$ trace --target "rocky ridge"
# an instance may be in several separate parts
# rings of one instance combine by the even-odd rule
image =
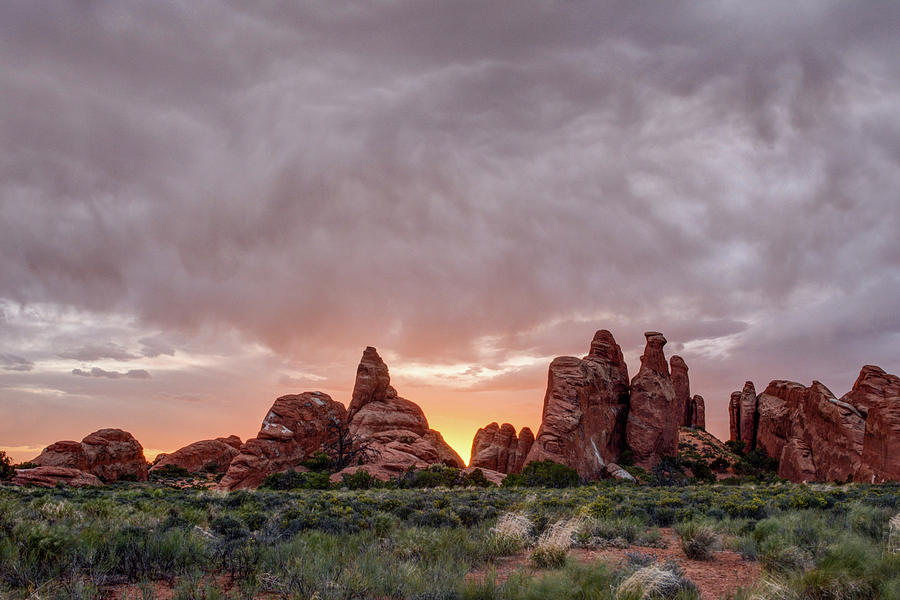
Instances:
[[[815,381],[808,387],[796,382],[781,380],[772,381],[761,394],[756,395],[751,381],[747,382],[742,391],[732,394],[731,411],[731,439],[742,441],[746,452],[758,449],[778,460],[778,475],[792,481],[859,481],[876,482],[900,479],[900,378],[874,366],[864,366],[852,389],[838,400],[823,383]]]

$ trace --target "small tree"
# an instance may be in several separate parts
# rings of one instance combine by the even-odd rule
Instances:
[[[334,471],[339,471],[350,465],[360,465],[377,459],[379,453],[372,443],[358,435],[351,434],[347,423],[340,421],[330,421],[327,427],[329,441],[322,445],[322,450],[331,462],[330,468]]]
[[[12,478],[16,472],[14,467],[12,466],[11,461],[5,451],[0,451],[0,480],[7,480]]]

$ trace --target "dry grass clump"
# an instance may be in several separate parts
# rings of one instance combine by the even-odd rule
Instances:
[[[663,565],[652,565],[639,569],[620,584],[617,590],[617,598],[624,600],[653,600],[674,598],[683,592],[696,593],[697,589],[696,585],[682,574],[679,569],[669,564]]]
[[[889,530],[886,551],[890,554],[896,554],[900,553],[900,514],[898,514],[889,520]]]
[[[516,554],[530,543],[533,528],[533,524],[525,514],[517,512],[510,512],[499,517],[497,523],[491,530],[491,540],[493,553],[498,556],[507,556]]]
[[[569,550],[572,545],[574,536],[582,527],[582,520],[578,518],[557,521],[546,529],[538,540],[530,556],[531,561],[537,568],[558,568],[564,565]]]

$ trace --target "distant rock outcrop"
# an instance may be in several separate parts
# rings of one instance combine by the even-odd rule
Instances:
[[[865,366],[852,390],[839,400],[821,382],[815,381],[808,387],[798,383],[780,380],[772,381],[761,395],[753,396],[753,385],[749,381],[740,395],[740,418],[736,423],[735,414],[731,411],[731,429],[737,431],[747,450],[758,448],[779,462],[779,476],[792,481],[880,481],[900,479],[900,390],[900,379],[874,366]]]
[[[588,355],[580,359],[573,357],[560,357],[553,360],[549,368],[548,383],[543,405],[542,422],[525,462],[549,460],[575,468],[583,479],[597,479],[602,477],[607,463],[617,461],[625,447],[629,392],[627,368],[620,348],[608,330],[596,331]]]
[[[677,398],[663,350],[666,340],[662,334],[657,332],[647,332],[645,351],[641,358],[641,368],[631,382],[630,407],[627,424],[627,443],[633,454],[636,465],[651,467],[658,463],[663,456],[676,456],[678,447],[678,428],[684,420],[684,408]]]
[[[411,467],[423,468],[436,463],[442,463],[459,468],[464,468],[465,464],[459,456],[443,439],[439,432],[429,428],[424,412],[417,404],[398,396],[397,392],[390,384],[390,378],[387,366],[373,347],[366,347],[358,369],[348,416],[349,433],[356,439],[364,441],[373,452],[362,467],[373,475],[382,479],[395,477]]]
[[[52,488],[60,484],[72,487],[93,487],[102,486],[103,482],[96,476],[80,469],[56,466],[40,466],[35,468],[18,470],[10,483],[20,486],[34,486]]]
[[[755,448],[757,418],[757,396],[754,385],[751,381],[746,381],[744,387],[740,394],[740,420],[739,424],[740,434],[740,440],[744,442],[744,446],[745,450],[749,451]]]
[[[51,467],[63,467],[87,472],[94,475],[104,482],[112,482],[122,479],[147,480],[148,469],[141,444],[129,433],[120,429],[109,428],[99,430],[86,436],[81,442],[69,441],[61,441],[50,445],[37,457],[31,461],[40,466]]]
[[[740,441],[740,409],[741,391],[736,391],[731,393],[728,410],[729,410],[730,432],[730,441]]]
[[[705,402],[702,396],[698,395],[694,395],[692,399],[691,420],[689,426],[701,429],[705,429]]]
[[[534,441],[534,435],[528,427],[523,428],[517,436],[515,429],[511,424],[505,423],[501,426],[494,422],[478,430],[473,440],[470,462],[468,466],[491,470],[507,474],[520,472],[524,464],[525,459]]]
[[[206,472],[213,473],[222,473],[226,472],[233,458],[239,454],[242,443],[239,437],[234,435],[227,437],[222,437],[194,442],[171,453],[159,455],[150,470],[151,474],[169,465],[183,468],[192,473]]]
[[[677,403],[681,406],[681,420],[679,425],[686,426],[691,426],[692,421],[693,405],[692,397],[690,393],[690,384],[688,374],[688,367],[682,357],[675,355],[670,358],[669,364],[670,368],[670,375],[676,398]]]
[[[346,410],[343,404],[334,400],[326,394],[317,391],[278,397],[264,419],[257,437],[248,440],[233,459],[219,485],[220,489],[228,490],[258,487],[268,475],[297,467],[303,461],[309,458],[325,444],[336,439],[346,420]]]

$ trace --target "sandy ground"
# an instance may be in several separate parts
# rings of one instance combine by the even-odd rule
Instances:
[[[721,551],[713,553],[712,561],[701,561],[687,559],[680,547],[679,541],[672,529],[664,528],[660,530],[667,547],[659,548],[635,546],[625,549],[612,549],[596,550],[574,549],[570,550],[570,556],[582,562],[606,561],[614,565],[627,561],[626,552],[638,552],[652,555],[660,562],[664,562],[668,559],[675,559],[683,566],[686,576],[696,583],[701,592],[703,600],[718,600],[725,598],[739,588],[749,588],[761,579],[761,568],[757,562],[743,560],[739,554],[731,551]],[[477,570],[468,576],[475,578],[482,577],[492,568],[496,577],[501,580],[518,571],[539,575],[541,571],[533,569],[529,566],[527,554],[507,558],[492,567]]]

